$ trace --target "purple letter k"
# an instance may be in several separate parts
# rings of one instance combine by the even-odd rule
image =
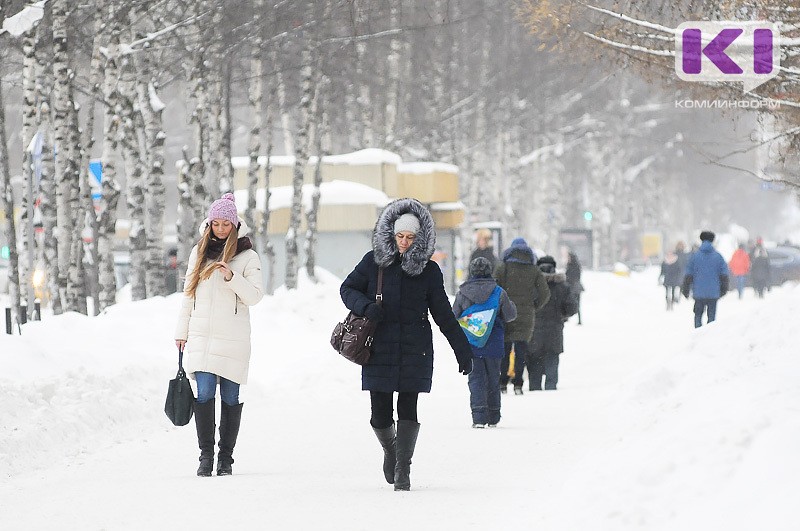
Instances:
[[[685,29],[683,35],[683,71],[688,74],[699,74],[701,70],[701,51],[723,74],[740,74],[744,71],[725,53],[725,49],[744,32],[739,28],[729,28],[721,31],[706,47],[701,49],[701,29]]]

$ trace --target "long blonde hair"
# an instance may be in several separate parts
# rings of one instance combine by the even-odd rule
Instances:
[[[218,261],[229,263],[236,253],[238,241],[238,231],[236,225],[233,226],[226,240],[221,257],[217,260],[209,261],[206,256],[209,242],[213,234],[210,222],[206,228],[198,244],[197,259],[195,263],[195,267],[189,275],[189,279],[184,292],[187,296],[195,298],[197,288],[200,282],[209,278],[217,268]]]

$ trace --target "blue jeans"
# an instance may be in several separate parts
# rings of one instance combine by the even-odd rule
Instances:
[[[197,402],[202,404],[214,399],[216,394],[217,380],[219,378],[220,395],[223,402],[229,406],[234,406],[238,405],[239,391],[239,384],[211,373],[198,371],[194,373],[197,386]]]
[[[468,378],[468,385],[470,392],[470,404],[473,423],[478,424],[497,424],[500,419],[501,398],[499,381],[501,358],[493,358],[473,357],[473,369]]]
[[[560,354],[554,353],[548,353],[541,356],[534,357],[532,356],[525,360],[528,366],[529,378],[529,388],[531,391],[536,390],[542,390],[542,378],[544,377],[545,383],[544,390],[556,390],[558,381],[558,369],[560,358]]]
[[[695,323],[695,328],[698,328],[702,326],[702,318],[703,314],[707,309],[707,323],[711,323],[715,320],[716,314],[717,299],[695,299],[694,307]]]
[[[746,286],[747,275],[738,275],[734,277],[736,278],[736,285],[738,293],[740,299],[743,298],[743,293]]]

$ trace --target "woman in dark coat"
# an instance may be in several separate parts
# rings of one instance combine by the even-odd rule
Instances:
[[[435,249],[435,232],[433,220],[428,210],[415,199],[399,199],[389,204],[378,218],[373,235],[373,250],[367,253],[341,285],[340,293],[346,307],[357,314],[378,322],[370,360],[362,369],[362,389],[370,392],[372,414],[370,422],[384,450],[383,468],[386,480],[397,490],[410,490],[410,465],[420,425],[417,418],[417,393],[430,391],[433,371],[433,347],[432,332],[428,316],[429,312],[455,352],[460,373],[468,375],[472,368],[472,350],[452,311],[445,291],[441,269],[430,259]],[[383,268],[382,305],[375,303],[379,267]],[[393,395],[398,392],[397,407],[398,419],[396,430],[393,420]]]
[[[580,309],[580,303],[581,293],[584,289],[581,280],[582,268],[576,253],[573,251],[569,251],[566,269],[565,273],[566,277],[566,281],[576,299],[578,320],[578,325],[582,325],[582,319]]]
[[[550,290],[550,298],[546,305],[537,311],[530,356],[528,360],[529,382],[529,387],[531,391],[542,389],[542,377],[545,377],[545,390],[556,390],[558,379],[559,354],[563,352],[563,326],[567,318],[575,314],[578,308],[577,301],[573,292],[568,285],[564,274],[556,273],[556,263],[554,258],[550,256],[544,256],[537,262]]]

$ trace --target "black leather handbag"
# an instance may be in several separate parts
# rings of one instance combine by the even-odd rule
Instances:
[[[337,323],[332,333],[330,342],[333,348],[341,355],[350,361],[359,365],[365,365],[369,360],[375,331],[377,324],[366,317],[355,315],[351,310],[342,322]],[[383,268],[379,268],[376,296],[376,303],[382,305],[382,290]]]
[[[195,398],[189,381],[186,375],[182,365],[183,352],[179,349],[179,368],[177,373],[175,379],[170,380],[164,409],[167,417],[176,426],[183,426],[189,423],[193,414]]]

